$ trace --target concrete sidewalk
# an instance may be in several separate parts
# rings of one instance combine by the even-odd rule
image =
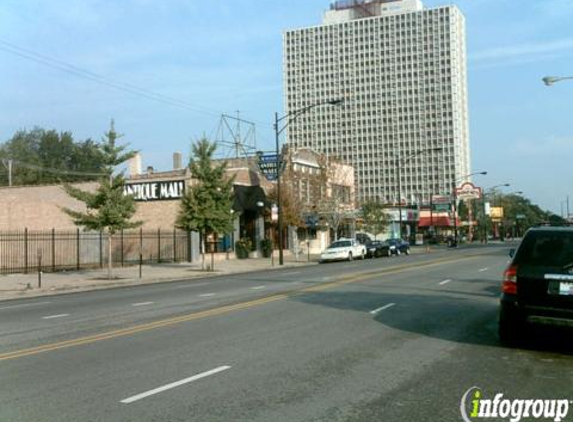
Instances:
[[[278,266],[278,257],[275,252],[274,262],[269,258],[236,259],[231,255],[228,260],[224,254],[217,256],[214,265],[214,271],[202,270],[201,261],[190,263],[171,263],[144,265],[141,268],[141,279],[139,275],[139,266],[113,268],[113,279],[107,279],[107,268],[94,270],[68,271],[41,274],[41,287],[39,273],[0,275],[0,301],[19,298],[27,298],[98,289],[105,289],[128,286],[218,276],[226,274],[274,270],[281,268],[309,265],[317,265],[318,256],[311,256],[309,262],[306,255],[297,261],[294,256],[285,253],[283,266]],[[205,256],[205,268],[211,265],[210,255]]]
[[[258,258],[236,259],[232,253],[227,260],[227,254],[216,254],[214,262],[214,271],[202,270],[201,260],[190,263],[170,263],[143,265],[141,269],[141,279],[139,275],[139,266],[119,267],[113,269],[113,279],[107,280],[107,268],[91,270],[73,270],[41,274],[41,287],[38,273],[0,275],[0,301],[21,298],[28,298],[83,291],[139,285],[218,276],[227,274],[274,270],[287,267],[297,267],[317,264],[319,256],[302,254],[297,258],[285,249],[283,266],[278,266],[278,255],[276,251],[273,260],[269,258]],[[411,249],[413,254],[425,253],[425,248],[420,246],[413,246]],[[211,255],[205,255],[205,269],[211,266]],[[433,253],[447,248],[439,246],[432,246]]]

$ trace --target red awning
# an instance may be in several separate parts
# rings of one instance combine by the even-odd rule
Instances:
[[[432,219],[430,216],[426,217],[421,215],[419,222],[418,227],[428,227],[432,226],[439,227],[453,227],[453,222],[450,217],[444,216],[434,216]]]

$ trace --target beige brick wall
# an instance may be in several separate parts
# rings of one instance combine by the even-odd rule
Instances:
[[[62,206],[76,210],[85,210],[83,203],[75,200],[67,195],[61,185],[50,185],[48,186],[13,187],[0,187],[0,230],[15,230],[27,228],[31,230],[42,230],[54,228],[59,229],[75,229],[76,227],[70,217],[61,210]],[[137,210],[134,220],[140,220],[144,221],[143,229],[161,228],[172,229],[174,225],[180,201],[175,200],[171,201],[156,201],[144,203],[137,202]],[[97,183],[90,182],[75,185],[81,189],[91,191],[95,190]]]
[[[69,217],[60,208],[67,207],[76,210],[86,209],[82,203],[71,198],[66,194],[61,185],[50,185],[48,186],[18,187],[6,187],[0,188],[0,230],[29,229],[35,230],[56,228],[61,229],[73,229],[77,228]],[[98,184],[91,182],[78,184],[81,189],[93,191]]]

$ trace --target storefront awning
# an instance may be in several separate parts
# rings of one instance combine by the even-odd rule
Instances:
[[[432,227],[430,226],[439,227],[453,227],[453,221],[450,217],[446,216],[441,216],[427,217],[423,216],[425,217],[420,217],[418,227]]]
[[[261,207],[257,206],[258,201],[264,204],[263,208],[270,208],[270,204],[263,190],[260,186],[252,186],[234,185],[234,200],[233,209],[235,212],[254,211],[261,211]]]

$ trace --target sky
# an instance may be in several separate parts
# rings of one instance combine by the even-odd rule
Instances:
[[[9,140],[17,130],[39,127],[72,132],[75,140],[101,139],[113,117],[117,131],[125,135],[122,140],[143,154],[143,164],[162,171],[171,169],[173,152],[180,151],[187,162],[193,141],[203,137],[231,140],[229,132],[222,130],[222,113],[254,123],[257,150],[274,149],[273,114],[283,112],[282,79],[282,34],[286,30],[320,24],[330,0],[203,0],[63,0],[1,0],[0,11],[0,143]],[[573,80],[546,87],[540,79],[547,75],[573,76],[573,0],[425,0],[426,8],[455,3],[466,17],[470,135],[472,171],[488,171],[488,175],[474,177],[474,183],[484,188],[510,182],[504,193],[519,192],[543,208],[560,214],[569,195],[573,215]],[[244,135],[251,126],[243,124],[240,129]],[[219,154],[232,154],[223,148]]]

